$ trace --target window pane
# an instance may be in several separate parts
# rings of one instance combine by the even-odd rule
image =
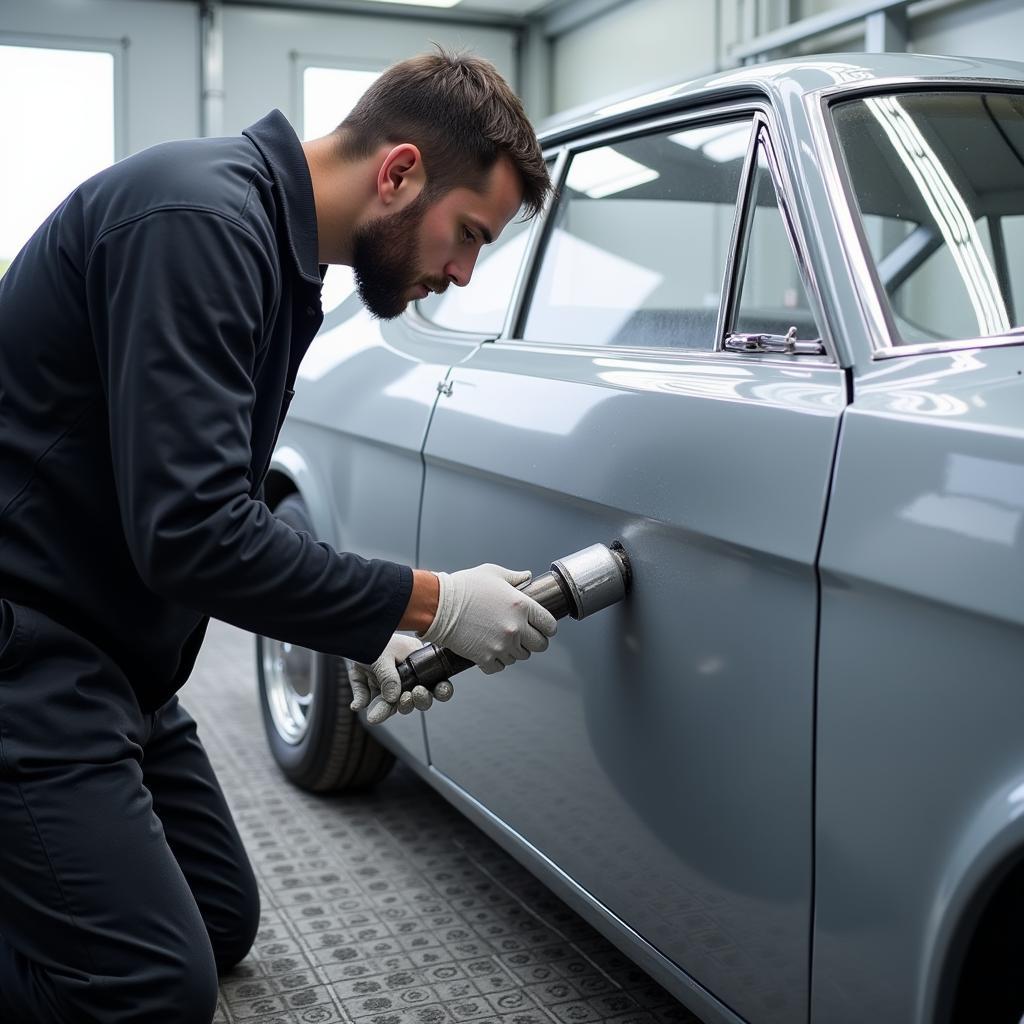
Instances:
[[[1013,318],[1019,324],[1024,313],[1024,215],[1002,217],[1000,221],[1004,242],[1008,267],[1013,268],[1011,276]]]
[[[744,333],[764,333],[784,336],[795,326],[797,340],[813,340],[821,337],[812,314],[777,197],[763,145],[759,144],[753,197],[754,201],[752,220],[746,243],[746,253],[739,294],[740,298],[735,330]]]
[[[1024,94],[941,92],[880,96],[838,104],[834,112],[837,131],[871,254],[893,314],[900,341],[908,343],[973,338],[999,334],[1020,321],[1021,308],[1014,308],[1013,291],[1020,291],[1024,280],[1024,253],[1016,242],[1012,223],[1024,214]],[[1005,252],[994,246],[990,220],[1004,224]]]
[[[348,114],[365,91],[379,75],[380,72],[326,67],[306,67],[303,72],[303,115],[302,138],[306,141],[329,134]],[[322,307],[326,313],[335,308],[355,291],[354,274],[349,266],[331,265],[326,273],[322,294]]]
[[[348,114],[365,91],[381,72],[329,67],[306,67],[303,72],[303,141],[318,138],[330,133]]]
[[[114,57],[109,53],[10,46],[0,46],[0,134],[7,144],[7,158],[0,161],[0,270],[1,274],[37,227],[79,184],[114,161]]]
[[[712,349],[726,255],[733,225],[740,174],[750,132],[749,119],[629,140],[574,155],[526,325],[527,339],[585,345],[668,346]]]
[[[497,334],[501,331],[511,298],[513,288],[527,244],[529,223],[521,219],[526,211],[522,211],[508,225],[494,244],[482,246],[470,284],[464,288],[452,285],[441,295],[432,295],[417,303],[417,308],[425,317],[442,326],[458,331]]]

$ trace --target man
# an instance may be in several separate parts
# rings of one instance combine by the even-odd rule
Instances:
[[[82,184],[40,227],[0,281],[0,1020],[7,1024],[200,1024],[213,1018],[218,973],[244,957],[256,932],[259,908],[255,879],[193,723],[173,696],[189,675],[210,615],[256,632],[364,663],[356,706],[378,689],[373,716],[383,720],[397,702],[394,665],[418,642],[394,630],[415,630],[494,671],[545,647],[556,623],[542,607],[515,588],[530,575],[487,565],[447,575],[340,553],[275,519],[258,497],[300,361],[321,322],[320,289],[327,262],[352,265],[364,302],[377,317],[394,317],[416,296],[469,283],[480,246],[496,238],[522,205],[535,213],[551,185],[534,135],[514,94],[486,61],[438,53],[398,64],[384,73],[333,135],[303,145],[277,110],[235,138],[168,143],[126,159]]]

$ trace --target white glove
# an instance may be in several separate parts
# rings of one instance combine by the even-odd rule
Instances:
[[[444,680],[436,684],[433,694],[423,686],[416,686],[410,691],[402,691],[397,666],[413,652],[424,646],[419,639],[400,633],[395,633],[375,662],[370,665],[354,663],[350,675],[353,697],[350,707],[355,712],[369,705],[366,720],[371,725],[379,724],[398,711],[403,714],[409,714],[414,708],[425,711],[430,708],[435,697],[442,702],[450,699],[454,691],[450,681]]]
[[[421,634],[424,640],[446,647],[477,664],[487,674],[498,672],[515,661],[529,659],[531,652],[544,652],[557,627],[555,617],[535,600],[515,588],[531,579],[530,571],[513,571],[494,564],[482,565],[450,574],[436,573],[440,586],[438,610],[431,625]]]

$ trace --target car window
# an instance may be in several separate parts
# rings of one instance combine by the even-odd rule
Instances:
[[[862,222],[866,243],[891,310],[899,342],[910,343],[971,339],[999,334],[1021,323],[1024,283],[1024,247],[1020,231],[1024,213],[1024,94],[940,92],[877,96],[843,102],[834,106],[836,132]]]
[[[734,331],[785,336],[795,329],[794,340],[816,340],[821,336],[810,306],[779,203],[768,160],[764,138],[758,142],[754,184],[752,189],[741,274],[738,279],[738,300]]]
[[[503,326],[518,272],[526,249],[530,222],[522,220],[526,211],[521,211],[507,226],[495,242],[481,248],[470,284],[465,287],[450,286],[442,295],[431,295],[417,302],[417,309],[423,316],[438,325],[452,330],[477,333],[499,334]]]
[[[713,349],[725,263],[733,230],[738,189],[751,129],[751,119],[735,120],[634,138],[573,154],[530,305],[523,336],[530,340],[570,344]]]

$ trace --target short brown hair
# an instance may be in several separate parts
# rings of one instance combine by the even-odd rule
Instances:
[[[384,71],[335,130],[340,154],[344,159],[363,159],[385,143],[411,142],[420,149],[427,178],[426,195],[431,201],[458,186],[482,191],[488,172],[502,155],[507,156],[519,174],[529,217],[538,213],[552,185],[538,141],[519,99],[491,62],[475,56],[449,52],[438,46],[436,53],[420,55],[393,65]]]

